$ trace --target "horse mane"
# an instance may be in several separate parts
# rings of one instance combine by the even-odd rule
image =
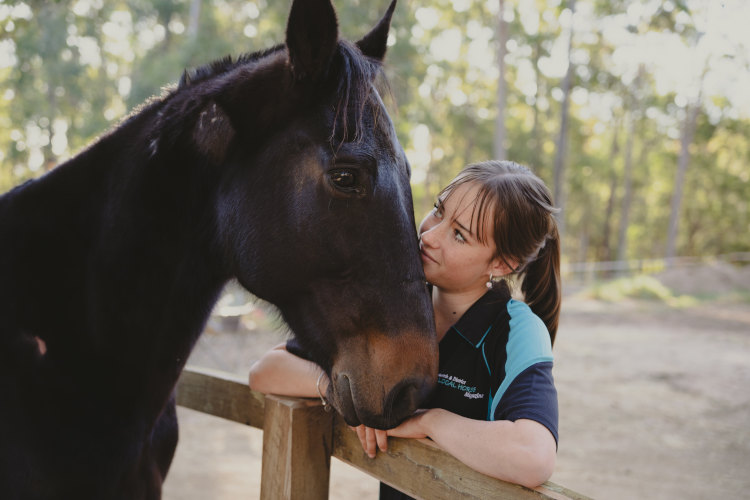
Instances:
[[[242,54],[235,60],[229,55],[194,69],[185,69],[177,87],[178,90],[186,88],[190,86],[207,80],[226,73],[240,66],[257,61],[271,54],[283,49],[284,45],[281,44],[258,52]]]
[[[346,142],[355,142],[361,139],[366,105],[369,103],[374,84],[388,92],[388,85],[380,62],[363,55],[356,45],[346,40],[339,40],[337,53],[334,60],[333,72],[340,73],[335,94],[339,96],[335,111],[335,117],[330,138],[332,142],[337,138],[337,125],[340,125],[339,144]],[[191,70],[187,68],[183,73],[175,93],[229,72],[239,67],[256,62],[285,48],[283,43],[265,50],[241,55],[234,60],[230,55]]]

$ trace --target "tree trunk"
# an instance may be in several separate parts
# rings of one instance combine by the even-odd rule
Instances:
[[[477,135],[477,123],[470,117],[472,116],[465,115],[463,121],[463,133],[466,138],[466,143],[465,147],[463,164],[467,165],[473,161],[475,152],[474,149],[476,140],[475,139]],[[504,159],[506,158],[501,158],[497,157],[497,159]]]
[[[437,193],[437,191],[433,191],[433,186],[439,184],[439,175],[437,171],[437,166],[433,156],[433,149],[432,140],[431,137],[428,146],[429,159],[427,164],[423,186],[424,191],[419,208],[419,213],[414,214],[418,225],[422,218],[431,210],[433,205],[436,201],[434,197]],[[437,185],[438,190],[441,186]]]
[[[588,252],[590,239],[589,230],[591,219],[590,215],[592,211],[591,209],[586,209],[583,214],[581,224],[579,239],[578,262],[588,262]],[[587,195],[586,199],[580,201],[585,201],[587,207],[590,207],[590,199]]]
[[[678,162],[678,166],[675,178],[675,183],[671,206],[670,216],[668,230],[666,253],[667,264],[669,265],[676,255],[676,242],[677,238],[682,199],[686,173],[690,160],[690,154],[689,147],[693,140],[700,108],[700,98],[692,105],[687,105],[685,122],[681,139],[681,150]]]
[[[567,141],[569,114],[569,104],[574,68],[571,59],[573,32],[573,21],[572,16],[575,12],[575,0],[569,0],[568,6],[571,11],[571,22],[568,39],[568,68],[562,82],[563,99],[561,105],[561,122],[559,134],[556,147],[556,153],[554,163],[554,201],[560,209],[558,216],[558,229],[562,240],[565,228],[565,192],[564,188],[565,178],[565,161],[567,153]]]
[[[612,221],[613,216],[617,190],[617,184],[618,178],[615,164],[619,151],[619,123],[615,123],[611,147],[609,164],[611,169],[610,176],[609,195],[605,215],[603,233],[603,238],[600,256],[600,260],[607,261],[613,260],[613,254],[611,245]]]
[[[635,129],[635,119],[633,115],[633,111],[628,111],[628,117],[627,136],[626,140],[623,179],[624,192],[623,197],[619,224],[618,241],[617,260],[622,261],[627,259],[627,233],[632,200],[632,157]]]
[[[504,0],[499,0],[499,8],[497,24],[497,61],[499,73],[497,88],[497,112],[495,134],[493,143],[494,147],[494,157],[499,160],[506,160],[506,150],[505,146],[506,138],[505,117],[507,86],[505,74],[505,64],[504,60],[506,52],[506,45],[508,37],[508,27],[503,17],[504,13]]]
[[[531,149],[530,153],[531,167],[537,170],[537,174],[539,174],[538,170],[541,166],[541,155],[542,145],[540,137],[539,100],[541,93],[540,87],[542,82],[541,73],[539,69],[539,61],[541,54],[541,37],[538,35],[534,37],[532,57],[532,63],[534,74],[536,88],[534,98],[531,138]],[[541,26],[541,11],[539,15]]]
[[[187,36],[189,40],[194,40],[197,38],[199,30],[199,26],[201,7],[202,0],[191,0],[190,10],[189,15],[189,22],[187,32]]]
[[[49,110],[47,123],[44,129],[46,131],[49,142],[42,148],[43,160],[42,167],[45,171],[49,171],[57,165],[58,159],[52,149],[52,141],[54,134],[54,120],[58,113],[58,108],[57,99],[55,93],[54,85],[48,85],[47,94],[48,108]]]

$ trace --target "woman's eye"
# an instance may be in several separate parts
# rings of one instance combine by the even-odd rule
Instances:
[[[466,243],[466,240],[460,231],[456,229],[455,231],[454,229],[455,238],[458,242],[462,243]]]
[[[434,205],[434,207],[433,212],[436,218],[441,219],[442,219],[443,216],[442,207],[437,201]]]

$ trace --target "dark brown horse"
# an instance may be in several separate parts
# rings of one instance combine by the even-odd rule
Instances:
[[[172,390],[223,284],[234,277],[253,293],[275,304],[303,347],[332,377],[329,399],[351,425],[392,426],[410,414],[435,384],[437,355],[432,314],[418,255],[410,192],[408,164],[374,84],[379,73],[394,4],[371,33],[355,44],[339,40],[335,12],[328,0],[294,0],[288,22],[286,44],[233,61],[228,58],[187,74],[170,94],[145,106],[85,151],[38,180],[21,185],[0,197],[0,499],[67,499],[158,498],[178,439]]]

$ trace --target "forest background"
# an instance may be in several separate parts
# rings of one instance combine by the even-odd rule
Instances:
[[[390,109],[414,172],[412,180],[417,221],[431,208],[436,192],[466,163],[494,157],[511,159],[531,166],[549,185],[561,210],[564,262],[604,261],[718,255],[750,251],[750,30],[746,29],[750,8],[744,1],[674,0],[462,0],[400,1],[394,18],[386,66],[392,94]],[[255,51],[282,42],[290,1],[248,0],[62,0],[53,2],[4,0],[0,5],[0,192],[51,169],[86,146],[147,99],[178,81],[184,68],[195,67],[227,55]],[[357,40],[384,12],[388,1],[338,0],[336,4],[343,37]]]

